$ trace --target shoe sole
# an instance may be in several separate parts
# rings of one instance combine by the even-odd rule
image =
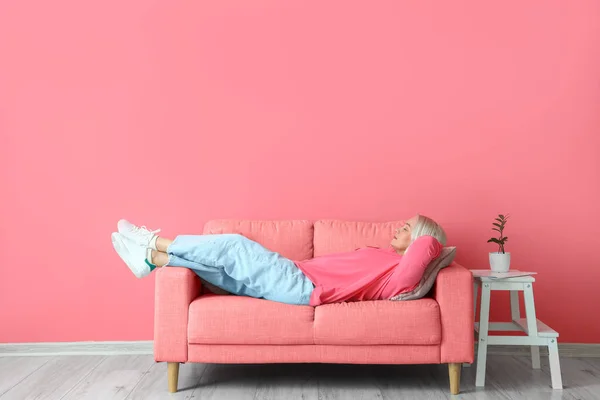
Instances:
[[[143,268],[141,269],[137,266],[129,261],[130,257],[131,259],[130,254],[118,233],[113,232],[111,236],[112,243],[115,250],[119,256],[125,263],[132,272],[137,278],[141,278],[149,274],[149,268],[145,269]]]

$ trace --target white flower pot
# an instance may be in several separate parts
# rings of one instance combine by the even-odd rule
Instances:
[[[510,267],[510,253],[504,253],[492,252],[494,253],[489,253],[489,257],[490,265],[491,270],[495,272],[508,272]]]

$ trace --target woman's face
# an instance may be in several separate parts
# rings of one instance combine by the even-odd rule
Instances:
[[[414,216],[408,220],[401,222],[401,226],[395,230],[393,238],[391,242],[391,246],[398,252],[404,252],[408,247],[410,243],[411,239],[411,233],[417,221],[418,217]]]

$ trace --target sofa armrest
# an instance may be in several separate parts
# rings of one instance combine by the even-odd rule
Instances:
[[[156,361],[178,362],[186,362],[188,357],[188,340],[187,336],[189,308],[190,304],[200,294],[201,282],[198,276],[190,269],[178,267],[167,267],[157,269],[156,273],[155,292],[154,348],[154,356]]]
[[[454,262],[449,266],[440,270],[436,279],[434,291],[434,297],[439,304],[442,334],[440,359],[442,363],[472,363],[474,358],[474,324],[473,301],[473,279],[471,271]]]

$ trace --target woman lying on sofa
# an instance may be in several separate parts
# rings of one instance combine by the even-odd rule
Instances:
[[[173,240],[157,236],[155,231],[136,226],[125,220],[118,221],[118,233],[112,233],[112,243],[117,253],[138,278],[144,277],[157,267],[174,266],[192,269],[199,277],[216,286],[231,293],[265,299],[289,304],[314,306],[336,302],[389,299],[397,295],[414,289],[419,282],[428,264],[439,255],[446,242],[446,235],[441,226],[428,217],[418,215],[402,222],[401,227],[397,229],[388,249],[368,247],[349,252],[331,254],[300,261],[292,261],[239,234],[195,235],[180,235]]]

